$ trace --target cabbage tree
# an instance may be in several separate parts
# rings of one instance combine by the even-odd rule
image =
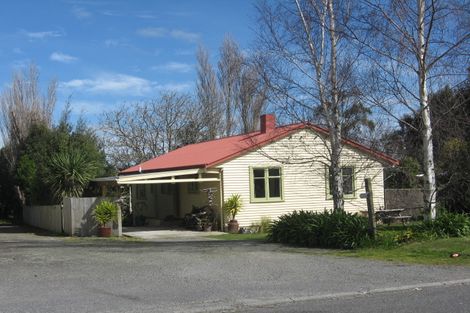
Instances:
[[[79,151],[72,149],[68,150],[62,151],[51,156],[50,163],[50,174],[47,180],[51,187],[54,193],[54,197],[60,201],[65,197],[78,197],[82,195],[83,190],[90,180],[94,177],[96,170],[96,165],[88,160],[84,154]]]

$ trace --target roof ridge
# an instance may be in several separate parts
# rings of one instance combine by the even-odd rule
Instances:
[[[192,166],[205,167],[211,167],[223,163],[257,148],[260,148],[270,143],[278,140],[292,133],[303,129],[307,129],[320,135],[326,136],[330,133],[328,129],[318,125],[308,122],[301,122],[278,126],[270,131],[266,132],[257,131],[241,134],[218,138],[197,143],[189,144],[121,171],[122,174],[136,172],[139,165],[146,163],[144,170],[145,172],[150,171],[163,170],[167,168],[194,167]],[[341,137],[342,144],[350,146],[351,148],[359,150],[383,162],[393,165],[398,165],[399,161],[381,151],[376,150],[351,139],[345,137]]]
[[[212,142],[222,140],[236,137],[249,136],[259,135],[263,134],[259,129],[258,131],[254,131],[246,133],[232,135],[219,138],[212,139],[199,142],[191,143],[175,149],[176,150],[187,147],[195,145],[204,144],[210,142]],[[299,124],[305,124],[303,123],[293,123],[291,124],[276,126],[275,130],[276,129],[280,129],[291,126]]]

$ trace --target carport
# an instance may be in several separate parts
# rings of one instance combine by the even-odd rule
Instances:
[[[217,168],[213,169],[199,168],[192,168],[188,169],[183,169],[151,172],[127,174],[120,173],[116,181],[119,185],[125,185],[129,186],[130,212],[142,214],[147,218],[149,226],[159,226],[164,218],[168,216],[182,217],[191,211],[192,206],[201,206],[201,204],[207,204],[208,193],[214,194],[213,207],[220,225],[223,225],[222,198],[222,171]]]

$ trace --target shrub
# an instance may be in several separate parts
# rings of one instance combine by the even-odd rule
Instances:
[[[377,232],[377,236],[375,241],[370,241],[369,243],[371,247],[394,248],[402,244],[408,243],[412,241],[421,237],[417,234],[410,228],[399,230],[390,230],[388,226],[387,228]]]
[[[102,201],[95,207],[94,216],[94,217],[96,221],[100,226],[104,227],[108,222],[112,221],[116,221],[118,217],[118,208],[116,204],[105,200],[106,201]]]
[[[259,233],[268,233],[270,228],[272,224],[272,220],[268,217],[262,217],[259,226]]]
[[[275,242],[311,247],[337,248],[346,249],[356,248],[362,246],[368,239],[368,233],[367,218],[354,214],[343,212],[332,212],[326,211],[322,212],[300,211],[295,211],[292,213],[283,215],[277,220],[273,222],[268,234],[268,239]]]
[[[236,215],[239,213],[242,207],[242,203],[241,196],[238,194],[233,194],[224,202],[224,206],[223,206],[225,214],[229,216],[232,220],[235,220]]]
[[[427,220],[422,223],[415,226],[417,231],[425,233],[431,237],[461,237],[470,235],[470,219],[469,215],[465,214],[453,213],[449,212],[441,211],[438,215],[435,220]]]

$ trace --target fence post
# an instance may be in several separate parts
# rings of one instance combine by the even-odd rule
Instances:
[[[371,184],[371,179],[369,178],[365,178],[365,185],[366,195],[368,214],[368,228],[369,234],[371,238],[375,239],[376,233],[376,227],[375,214],[373,200],[373,194]]]

